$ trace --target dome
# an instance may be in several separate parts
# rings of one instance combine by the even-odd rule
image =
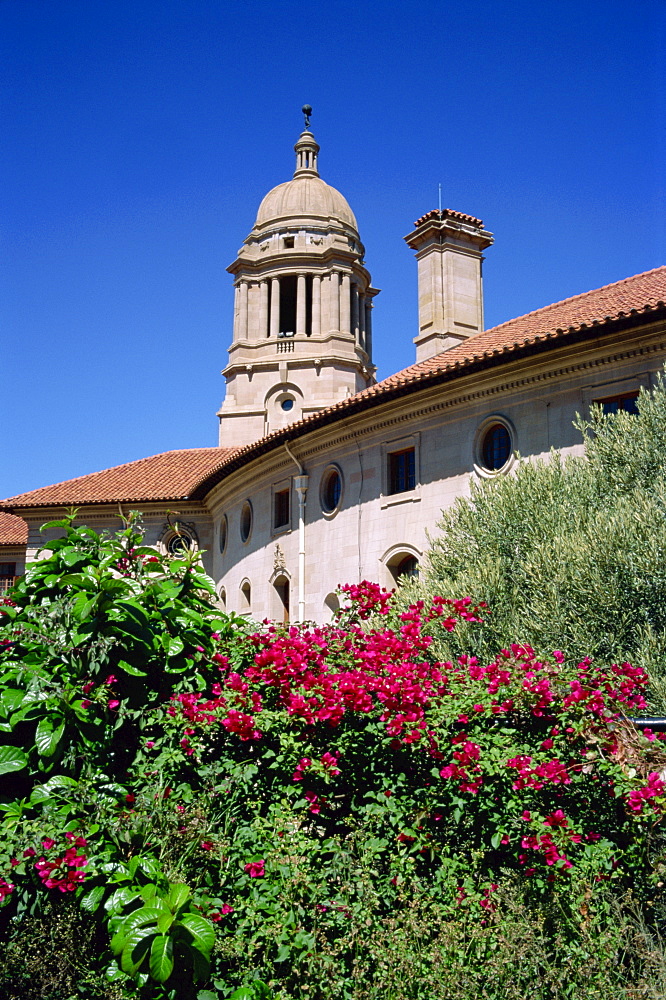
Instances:
[[[328,221],[333,219],[358,232],[356,219],[348,203],[341,193],[317,176],[309,173],[304,173],[288,181],[278,185],[265,196],[260,205],[255,223],[255,228],[263,228],[274,222],[287,222],[313,218]]]

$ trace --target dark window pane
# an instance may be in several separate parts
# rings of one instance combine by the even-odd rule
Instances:
[[[493,424],[484,436],[482,447],[482,459],[484,467],[491,471],[501,469],[506,463],[511,453],[511,437],[506,427],[501,424]]]
[[[288,489],[274,493],[274,527],[275,529],[289,525],[290,521],[290,490]]]
[[[415,450],[411,448],[389,454],[388,459],[388,495],[409,491],[415,489]]]
[[[322,493],[322,504],[325,512],[330,513],[337,508],[340,501],[342,486],[341,478],[338,470],[331,470],[326,479]]]

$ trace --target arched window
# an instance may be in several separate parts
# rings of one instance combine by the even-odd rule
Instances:
[[[251,612],[252,601],[251,592],[251,585],[248,580],[244,580],[241,585],[240,590],[240,610],[242,614],[250,614]]]
[[[325,514],[332,514],[337,511],[340,505],[342,496],[343,484],[341,470],[335,465],[331,465],[325,470],[321,480],[320,491],[320,503],[322,510]]]
[[[417,557],[411,554],[407,554],[399,558],[396,562],[392,563],[389,567],[396,583],[398,583],[405,579],[412,578],[417,578],[419,574],[419,563]]]

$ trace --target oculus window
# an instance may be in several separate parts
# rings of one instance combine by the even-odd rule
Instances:
[[[325,471],[321,481],[320,492],[320,504],[323,512],[327,514],[333,514],[339,508],[342,495],[342,476],[338,466],[331,466]]]
[[[240,525],[240,534],[242,542],[246,543],[249,539],[252,531],[253,521],[253,513],[252,506],[249,500],[246,500],[241,510]]]
[[[480,444],[480,458],[482,467],[487,471],[494,472],[501,470],[507,463],[513,451],[511,433],[505,424],[498,422],[494,422],[484,431]]]

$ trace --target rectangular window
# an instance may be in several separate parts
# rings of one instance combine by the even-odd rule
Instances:
[[[273,528],[278,529],[290,526],[290,496],[291,490],[288,488],[274,492],[273,523]]]
[[[413,490],[416,484],[415,478],[415,448],[410,448],[388,454],[388,473],[387,478],[388,494],[392,495]]]
[[[0,563],[0,594],[5,594],[14,583],[16,576],[16,563]]]
[[[593,401],[601,406],[605,414],[613,414],[621,411],[636,415],[638,412],[637,400],[638,396],[638,392],[631,392],[595,400]]]

